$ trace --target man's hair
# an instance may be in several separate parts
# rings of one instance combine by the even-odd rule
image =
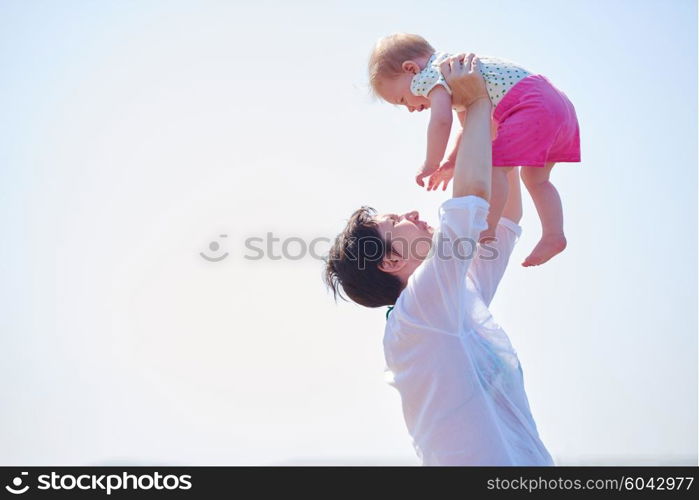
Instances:
[[[377,307],[394,304],[404,287],[402,281],[396,276],[382,271],[378,266],[391,250],[390,243],[383,239],[374,219],[375,210],[365,206],[353,212],[344,230],[336,238],[327,256],[324,274],[324,280],[333,293],[336,301],[338,296],[344,299],[340,289],[354,302],[367,307]]]
[[[378,87],[383,79],[392,79],[401,74],[403,61],[414,60],[427,56],[431,56],[436,50],[422,37],[416,34],[396,33],[380,39],[376,44],[370,56],[368,67],[370,85],[374,93],[378,94]]]

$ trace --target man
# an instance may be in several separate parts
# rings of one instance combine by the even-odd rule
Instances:
[[[511,194],[492,242],[477,243],[480,232],[486,228],[491,188],[491,105],[476,60],[472,54],[467,57],[459,56],[443,64],[442,69],[452,90],[454,103],[463,103],[468,109],[453,179],[453,197],[441,205],[439,226],[436,230],[419,219],[419,213],[375,215],[370,209],[362,208],[353,214],[344,232],[338,236],[328,256],[326,279],[336,295],[340,288],[355,302],[370,307],[394,305],[388,317],[384,337],[385,357],[392,384],[400,392],[405,420],[416,450],[425,465],[552,465],[553,461],[539,437],[528,403],[519,362],[506,334],[493,320],[488,309],[520,232],[521,204],[517,171],[510,174]]]

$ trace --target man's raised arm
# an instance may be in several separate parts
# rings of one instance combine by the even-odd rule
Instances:
[[[490,197],[492,168],[491,119],[491,104],[483,78],[480,73],[478,60],[472,53],[467,56],[461,55],[451,58],[442,64],[441,69],[453,93],[453,104],[460,104],[466,107],[467,111],[453,179],[453,197],[475,195],[488,201]]]

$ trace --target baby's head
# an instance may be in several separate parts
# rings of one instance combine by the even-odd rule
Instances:
[[[374,93],[389,103],[406,106],[409,111],[421,111],[430,107],[430,99],[412,94],[410,87],[413,76],[421,71],[435,51],[433,47],[423,38],[419,35],[403,33],[397,33],[383,38],[378,41],[370,57],[369,64],[369,79],[371,87]]]

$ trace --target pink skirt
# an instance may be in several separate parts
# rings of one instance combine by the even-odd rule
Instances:
[[[547,163],[560,162],[580,162],[580,150],[579,127],[574,107],[565,94],[553,86],[548,79],[541,75],[529,75],[511,88],[495,108],[493,118],[497,127],[497,134],[492,145],[493,166],[531,166],[544,167]]]

